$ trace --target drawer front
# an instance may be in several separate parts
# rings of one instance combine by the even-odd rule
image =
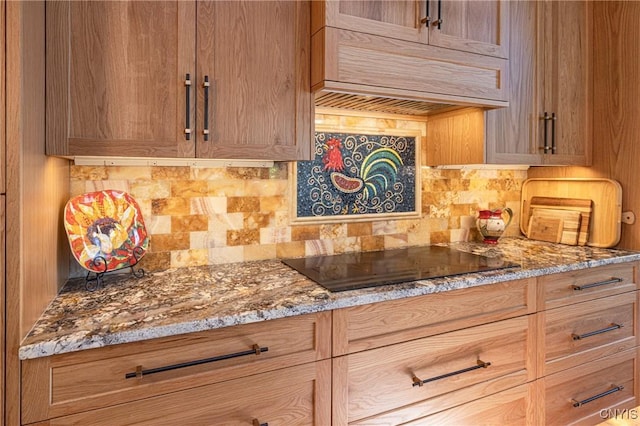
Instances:
[[[369,426],[408,425],[450,425],[454,426],[467,425],[485,425],[489,426],[500,425],[536,425],[535,382],[532,382],[492,394],[494,381],[488,381],[440,396],[429,400],[424,403],[417,403],[405,408],[386,412],[376,416],[350,423],[350,425]],[[488,395],[479,399],[477,395]]]
[[[322,426],[330,424],[330,372],[331,364],[330,359],[318,362],[302,365],[225,382],[195,388],[102,409],[94,410],[74,415],[52,419],[49,424],[53,426],[62,425],[90,425],[94,426],[131,425],[239,425],[248,426],[254,424],[274,426],[281,425],[315,425]]]
[[[444,426],[448,425],[452,426],[469,425],[479,426],[484,425],[519,426],[528,424],[532,425],[536,424],[533,416],[535,412],[533,403],[534,385],[531,383],[506,390],[454,408],[407,423],[406,425],[418,426],[427,424],[432,425]]]
[[[636,262],[617,264],[543,276],[538,278],[538,283],[540,292],[539,309],[551,309],[557,307],[631,291],[638,289],[636,277]]]
[[[499,320],[535,312],[535,279],[525,279],[410,298],[335,310],[333,318],[333,352],[334,356],[383,346],[472,326],[479,323]]]
[[[544,331],[539,347],[539,351],[544,353],[544,361],[539,370],[539,376],[550,374],[612,354],[635,347],[638,343],[638,322],[639,318],[638,303],[639,292],[635,291],[571,305],[542,312],[538,314],[542,323],[539,329]]]
[[[494,392],[535,379],[532,369],[532,343],[535,324],[534,316],[523,316],[394,345],[353,354],[334,359],[334,403],[339,424],[352,422],[422,401],[475,384],[499,378],[493,385]],[[440,411],[442,406],[432,406],[433,411]],[[340,418],[343,414],[347,417],[344,422]]]
[[[250,324],[141,342],[23,361],[23,418],[30,422],[147,397],[160,394],[241,377],[257,373],[328,358],[330,353],[331,312],[324,312]]]
[[[615,409],[632,408],[638,405],[638,382],[639,373],[637,364],[638,354],[638,349],[632,349],[555,374],[545,377],[542,381],[544,387],[545,409],[545,418],[542,424],[551,425],[564,425],[576,423],[585,424],[597,424],[603,420],[600,413]]]
[[[405,93],[431,100],[446,100],[456,97],[473,98],[477,103],[490,104],[508,101],[507,85],[503,84],[510,63],[505,59],[398,40],[328,27],[324,27],[312,36],[312,49],[316,46],[323,55],[318,60],[312,74],[312,87],[316,89],[323,84],[330,88],[338,88],[332,82],[361,86],[361,91],[374,88],[376,94],[389,95]],[[397,69],[403,69],[402,73],[398,74]]]

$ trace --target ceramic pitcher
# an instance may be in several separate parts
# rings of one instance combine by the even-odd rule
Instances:
[[[506,228],[511,222],[513,217],[513,213],[511,209],[507,207],[508,208],[489,210],[480,210],[478,216],[476,223],[478,229],[483,238],[483,241],[488,244],[497,244],[498,240],[504,232]],[[506,224],[503,216],[505,213],[508,217]]]

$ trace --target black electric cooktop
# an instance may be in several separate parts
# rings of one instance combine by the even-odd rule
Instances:
[[[440,246],[422,246],[402,249],[317,256],[281,260],[286,264],[332,292],[336,292],[425,279],[434,278],[517,267],[521,266],[498,257],[489,258]]]

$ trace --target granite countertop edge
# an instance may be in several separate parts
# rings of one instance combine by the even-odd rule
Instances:
[[[292,270],[288,271],[313,294],[307,297],[305,293],[299,301],[274,301],[258,308],[239,310],[218,315],[214,314],[191,318],[187,317],[148,323],[133,327],[111,330],[71,329],[51,335],[37,332],[39,323],[36,324],[19,349],[19,359],[24,360],[119,344],[136,342],[152,339],[288,317],[410,297],[432,294],[514,280],[538,277],[545,275],[640,260],[640,253],[626,251],[612,250],[617,255],[609,258],[566,262],[566,263],[527,268],[519,267],[487,272],[467,274],[450,277],[422,280],[399,284],[337,293],[330,293],[300,274]],[[273,267],[281,262],[275,260],[263,261],[262,267]],[[44,322],[40,325],[44,330],[47,319],[45,312],[39,322]],[[462,251],[472,251],[463,246]],[[54,310],[52,306],[48,310]]]

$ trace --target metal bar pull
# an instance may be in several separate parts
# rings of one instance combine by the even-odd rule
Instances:
[[[209,141],[209,90],[210,84],[208,75],[205,75],[203,84],[204,92],[204,116],[203,137],[204,141]]]
[[[612,323],[609,327],[608,327],[590,332],[583,334],[580,335],[574,334],[571,335],[573,340],[579,340],[596,335],[604,333],[622,328],[623,326],[619,324]]]
[[[143,371],[142,366],[137,366],[135,372],[125,373],[125,379],[134,378],[142,378],[143,376],[178,369],[214,362],[233,358],[251,355],[258,355],[269,350],[268,347],[261,347],[255,343],[252,348],[252,349],[245,351],[229,354],[203,359],[181,363],[144,370]]]
[[[612,284],[622,282],[623,280],[622,278],[612,277],[611,279],[593,283],[582,285],[581,286],[577,285],[573,285],[571,286],[573,290],[578,291],[595,287]]]
[[[437,26],[437,29],[440,30],[441,28],[441,24],[443,23],[442,14],[442,0],[438,0],[438,19],[433,21],[432,24],[433,26]]]
[[[552,154],[556,154],[556,125],[557,117],[555,113],[552,113],[551,116],[551,152]]]
[[[456,375],[482,368],[486,368],[492,364],[489,362],[484,362],[481,360],[477,360],[477,365],[438,376],[423,380],[419,379],[417,376],[413,375],[412,379],[413,383],[412,386],[423,386],[424,384],[442,379]]]
[[[425,0],[426,14],[426,16],[420,20],[420,24],[426,24],[424,25],[428,28],[430,24],[430,21],[429,6],[430,8],[429,4],[430,0]]]
[[[549,145],[548,140],[548,122],[550,118],[549,114],[545,111],[542,117],[542,120],[544,120],[543,144],[542,148],[543,152],[544,153],[548,153],[551,148]]]
[[[191,74],[187,73],[185,79],[185,98],[186,96],[185,105],[185,129],[184,131],[186,140],[190,140],[191,133],[190,118],[190,92],[191,82],[190,75]]]
[[[270,424],[266,423],[261,423],[258,419],[254,418],[252,422],[252,426],[267,426]]]
[[[581,406],[598,399],[603,397],[623,390],[624,386],[619,385],[621,386],[611,385],[615,386],[610,389],[606,391],[583,400],[579,401],[572,399],[573,403],[573,407],[581,407]]]

